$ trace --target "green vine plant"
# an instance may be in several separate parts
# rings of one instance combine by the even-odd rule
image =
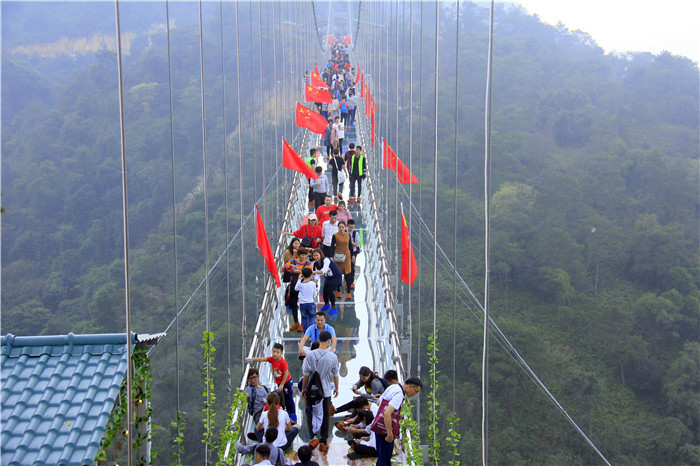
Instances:
[[[437,356],[438,347],[437,338],[437,331],[429,337],[429,342],[428,346],[430,369],[430,381],[431,389],[428,395],[428,408],[429,420],[428,443],[428,453],[429,461],[436,466],[440,464],[439,454],[440,446],[438,422],[438,406],[437,391],[439,387],[437,377],[439,372],[437,368],[438,359]]]
[[[152,407],[149,401],[151,397],[151,389],[150,384],[153,378],[151,371],[150,360],[147,354],[147,348],[143,346],[141,347],[136,347],[132,356],[134,364],[134,376],[132,380],[132,396],[134,400],[134,404],[137,408],[134,412],[134,426],[135,434],[132,438],[132,451],[139,452],[144,443],[151,442],[151,429],[147,427],[152,416]],[[149,457],[142,456],[136,460],[136,465],[151,465],[153,459],[156,455],[152,453]],[[145,426],[148,428],[140,429],[141,426]],[[145,405],[145,410],[140,408]]]
[[[420,435],[417,422],[413,419],[412,406],[409,399],[407,397],[401,410],[402,419],[401,426],[403,433],[403,448],[406,464],[419,466],[423,466],[422,449],[420,445]]]
[[[239,388],[233,396],[232,404],[230,409],[224,429],[221,432],[221,444],[222,448],[219,449],[219,460],[216,465],[231,465],[236,454],[230,452],[228,458],[224,458],[225,449],[222,447],[230,442],[233,444],[239,437],[241,429],[241,422],[244,412],[244,407],[246,403],[246,393]]]
[[[448,466],[460,466],[459,453],[458,447],[461,439],[461,435],[457,429],[457,424],[460,420],[460,418],[456,417],[456,413],[452,413],[448,419],[448,434],[445,440],[448,446],[450,446],[452,450],[452,460],[448,461]]]
[[[118,399],[107,423],[100,446],[94,462],[107,462],[107,449],[115,442],[115,465],[118,452],[122,450],[123,444],[119,439],[123,437],[131,437],[132,451],[138,452],[144,443],[151,441],[151,431],[147,428],[141,433],[141,428],[148,425],[152,415],[152,408],[150,403],[151,391],[150,383],[153,378],[146,347],[136,347],[132,355],[132,360],[134,368],[134,374],[132,378],[132,397],[134,408],[134,414],[133,430],[137,433],[130,436],[129,432],[123,428],[127,410],[127,392],[126,387],[127,381],[126,376],[122,382]],[[141,457],[135,460],[136,465],[151,465],[156,453],[152,452],[150,457]],[[146,410],[139,409],[145,402]]]
[[[117,449],[121,450],[121,442],[116,439],[121,435],[123,420],[127,413],[126,396],[126,377],[122,382],[117,402],[112,412],[105,428],[105,432],[101,441],[100,447],[95,458],[95,462],[107,462],[107,449],[111,446],[114,438],[115,446],[115,458],[117,453]]]
[[[213,425],[215,413],[213,408],[216,399],[214,389],[214,379],[213,374],[215,370],[213,366],[214,358],[213,354],[216,350],[213,344],[214,334],[211,332],[203,331],[203,338],[201,346],[204,351],[203,373],[205,380],[205,385],[203,393],[204,401],[203,415],[204,431],[204,437],[202,441],[207,447],[210,452],[214,446],[213,443]]]
[[[171,422],[171,426],[175,428],[176,434],[172,444],[173,454],[173,464],[177,466],[183,466],[182,460],[185,452],[184,445],[184,435],[185,423],[182,411],[178,410],[176,420]]]

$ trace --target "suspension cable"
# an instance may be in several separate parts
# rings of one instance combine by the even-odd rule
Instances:
[[[243,235],[243,228],[248,222],[251,216],[255,212],[254,208],[242,217],[241,226],[237,232],[232,237],[227,245],[207,272],[208,275],[211,276],[220,263],[224,260],[226,254],[232,247],[235,240]],[[177,319],[193,301],[196,295],[205,284],[205,279],[202,280],[176,314]],[[274,182],[274,177],[278,177],[283,167],[279,165],[275,174],[261,195],[255,200],[254,204],[259,203],[262,198],[266,195],[271,188]],[[149,349],[149,356],[157,354],[159,350],[163,346],[154,346]],[[166,333],[177,323],[174,318],[165,329],[162,333]],[[292,144],[298,140],[296,136]]]
[[[273,55],[273,63],[274,111],[274,138],[275,144],[278,140],[278,132],[279,122],[278,118],[279,96],[279,89],[277,77],[277,59],[276,61],[277,42],[276,29],[277,31],[276,16],[276,1],[272,0],[272,23],[273,43],[272,47]],[[281,212],[279,201],[280,194],[279,185],[279,177],[275,177],[276,184],[275,195],[275,206],[277,215],[275,215],[275,231],[280,231],[279,220]],[[275,165],[279,167],[279,151],[275,149]]]
[[[395,84],[396,91],[395,106],[395,134],[394,139],[397,143],[397,152],[399,149],[398,145],[399,137],[399,87],[398,83],[399,73],[399,60],[398,58],[400,54],[399,49],[399,0],[396,0],[395,31]],[[398,287],[400,287],[400,266],[399,257],[401,253],[401,245],[400,247],[401,233],[395,234],[395,248],[394,259],[396,274],[396,282]],[[399,178],[395,176],[394,203],[395,211],[393,219],[397,219],[399,215],[398,189],[399,183]],[[401,331],[403,332],[404,325],[403,312],[401,318]],[[395,227],[392,231],[398,231]]]
[[[127,412],[127,433],[133,437],[132,380],[131,320],[130,297],[130,283],[128,209],[125,132],[123,89],[122,51],[119,6],[119,1],[115,0],[115,13],[117,45],[118,90],[119,100],[120,133],[122,178],[122,204],[124,259],[125,305],[126,349],[127,366],[126,370]],[[127,442],[127,461],[132,465],[132,441]]]
[[[423,110],[422,100],[423,66],[423,38],[422,34],[423,28],[423,18],[424,6],[421,0],[420,17],[420,30],[419,67],[418,71],[419,75],[419,109],[420,111],[418,120],[422,122]],[[422,323],[422,314],[421,310],[422,304],[422,285],[419,279],[418,284],[418,326],[417,375],[420,379],[422,370],[421,364],[422,344]],[[420,172],[420,176],[422,179],[423,171],[423,125],[419,123],[419,139],[421,146],[419,152],[419,159],[418,168]],[[423,206],[423,185],[419,183],[419,212],[422,212]],[[418,396],[417,405],[417,415],[418,425],[420,428],[421,422],[421,398]],[[423,245],[422,236],[419,235],[418,249],[421,254]]]
[[[489,253],[490,225],[489,216],[490,203],[491,135],[491,94],[493,46],[494,6],[494,0],[491,0],[490,8],[488,52],[486,86],[485,121],[484,190],[485,240],[484,314],[482,374],[482,461],[483,465],[488,465],[488,352],[489,334],[488,330],[489,324]]]
[[[603,460],[606,464],[610,464],[605,457],[557,400],[520,354],[517,349],[510,341],[493,319],[489,317],[490,330],[496,338],[497,342],[535,384],[538,388]],[[485,312],[483,304],[478,300],[444,250],[439,244],[420,214],[419,209],[415,204],[409,203],[411,210],[415,210],[419,223],[419,239],[424,235],[428,237],[427,242],[436,242],[439,256],[446,271],[456,276],[468,294],[468,302],[460,297],[461,302],[469,309],[476,308],[481,311],[481,316],[472,311],[473,315],[479,319],[484,318]],[[431,259],[419,251],[420,256],[427,260]]]
[[[252,129],[253,139],[256,135],[257,117],[257,107],[255,104],[255,86],[254,79],[250,79],[251,110],[250,113],[252,117]],[[250,51],[251,49],[250,58],[250,67],[251,73],[254,67],[253,53],[252,53],[254,41],[253,24],[253,2],[248,2],[249,7]],[[257,198],[258,191],[258,163],[253,164],[254,172],[254,197]],[[260,98],[262,105],[263,97],[261,94]]]
[[[325,50],[320,34],[317,21],[315,5],[314,1],[312,0],[311,3],[312,10],[314,22],[314,28],[316,32],[317,38],[318,36],[319,46],[323,52],[324,49]]]
[[[219,0],[220,24],[220,37],[221,59],[222,85],[222,109],[223,131],[224,179],[225,183],[224,188],[225,199],[226,237],[226,244],[229,244],[230,235],[229,226],[229,195],[228,146],[227,142],[228,132],[226,109],[227,96],[226,89],[226,78],[224,54],[224,35],[223,12],[223,0]],[[226,309],[227,357],[227,391],[229,395],[229,402],[232,402],[231,367],[231,342],[230,289],[230,259],[227,247],[226,260]]]
[[[353,41],[353,45],[352,50],[354,52],[357,45],[357,43],[359,36],[360,21],[361,15],[362,5],[362,1],[360,0],[358,3],[357,23],[355,33],[355,37]]]
[[[413,0],[410,0],[409,29],[409,62],[409,76],[409,155],[409,172],[413,173],[412,159],[413,149]],[[413,343],[412,312],[412,305],[411,296],[412,286],[409,286],[408,295],[408,327],[409,331],[408,338],[409,342],[408,361],[408,371],[412,374],[412,367],[411,363]],[[408,224],[409,238],[412,238],[412,209],[409,208],[408,219]],[[412,184],[409,184],[409,203],[412,203]],[[412,261],[408,260],[408,276],[411,277],[411,269]]]
[[[262,161],[261,174],[261,186],[265,186],[265,160],[266,156],[265,149],[265,118],[264,103],[263,68],[263,56],[262,51],[263,47],[262,22],[262,10],[261,8],[262,0],[258,0],[258,16],[259,38],[259,72],[260,76],[261,120],[261,157]],[[266,213],[265,201],[263,197],[262,206],[262,211],[261,215],[264,223],[267,220],[265,215]]]
[[[179,349],[179,323],[178,319],[179,301],[178,248],[177,233],[176,210],[176,191],[175,168],[175,155],[173,101],[172,68],[169,5],[169,0],[166,0],[165,4],[166,10],[166,31],[167,41],[168,75],[169,108],[170,126],[171,171],[172,193],[172,220],[173,242],[174,282],[175,306],[175,344],[176,378],[176,408],[178,415],[181,411],[180,404],[180,372]],[[178,432],[181,427],[180,421],[178,419]]]
[[[457,0],[456,39],[456,68],[455,91],[454,142],[455,147],[454,156],[454,234],[454,254],[455,268],[458,268],[457,241],[457,207],[458,165],[457,161],[458,155],[458,143],[459,87],[459,50],[460,46],[459,42],[460,22],[460,2]],[[456,417],[456,380],[456,324],[453,327],[452,383],[452,407],[453,415]],[[453,322],[456,322],[456,306],[457,281],[456,274],[453,278]]]
[[[244,221],[243,179],[242,144],[242,123],[241,100],[241,88],[240,83],[241,79],[240,64],[240,35],[239,12],[239,2],[235,2],[236,20],[236,46],[237,88],[238,131],[239,178],[240,221],[241,277],[241,301],[242,323],[241,329],[242,335],[241,358],[242,364],[245,365],[247,332],[246,325],[246,291],[245,256]]]
[[[439,16],[439,9],[440,1],[436,0],[435,43],[435,62],[434,121],[435,124],[434,129],[434,148],[435,152],[433,180],[434,184],[433,213],[433,230],[435,238],[437,238],[437,222],[438,212],[437,208],[438,188],[438,101],[439,75]],[[433,258],[434,258],[433,271],[433,336],[437,335],[437,327],[436,323],[437,317],[437,242],[433,243]],[[432,372],[437,375],[435,366],[436,354],[436,341],[432,346]],[[431,428],[433,433],[431,437],[437,441],[437,435],[435,423],[431,422]]]
[[[205,88],[204,57],[203,23],[202,0],[199,0],[199,19],[200,77],[201,105],[202,134],[203,187],[204,203],[204,227],[205,267],[206,272],[209,268],[209,235],[208,212],[208,166],[206,140]],[[209,274],[205,274],[205,330],[208,334],[210,330],[209,287]],[[210,410],[206,409],[206,428],[207,432],[211,432],[211,417]],[[211,380],[211,369],[210,358],[206,359],[206,379]],[[206,395],[207,404],[211,399],[211,384],[207,382]],[[205,461],[208,461],[209,453],[209,444],[205,442]]]

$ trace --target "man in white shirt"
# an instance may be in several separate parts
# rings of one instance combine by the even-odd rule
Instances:
[[[384,400],[389,401],[384,411],[383,417],[376,422],[383,422],[387,433],[386,436],[376,435],[376,445],[378,457],[376,464],[378,466],[390,466],[392,453],[394,448],[394,437],[392,427],[392,414],[396,411],[400,410],[406,396],[411,397],[416,395],[422,390],[422,383],[419,378],[409,378],[402,384],[396,384],[390,385],[383,393],[378,401],[380,408]]]
[[[333,252],[331,247],[333,235],[339,231],[337,219],[337,211],[334,210],[329,212],[329,220],[325,221],[322,226],[322,249],[325,257],[333,258]]]

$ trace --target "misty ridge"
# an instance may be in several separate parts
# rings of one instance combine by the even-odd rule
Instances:
[[[605,54],[588,33],[544,24],[518,7],[497,4],[493,79],[492,310],[494,318],[575,419],[579,420],[611,462],[618,464],[700,464],[700,262],[698,257],[700,208],[700,81],[697,62],[666,53]],[[318,45],[306,2],[282,2],[273,26],[271,4],[240,3],[240,31],[235,31],[235,4],[215,2],[204,2],[204,50],[206,125],[210,172],[203,174],[198,5],[190,2],[171,2],[169,61],[164,4],[152,2],[122,3],[122,19],[133,317],[135,332],[161,332],[204,277],[204,176],[208,176],[209,252],[216,258],[226,248],[227,232],[240,228],[239,191],[247,213],[275,172],[280,138],[294,139],[293,111],[304,72],[328,60]],[[17,335],[124,332],[124,296],[119,123],[114,5],[106,2],[2,2],[2,330]],[[438,154],[434,157],[434,7],[414,5],[413,74],[410,78],[408,6],[400,10],[399,43],[394,45],[396,20],[360,24],[357,60],[383,89],[377,102],[382,133],[403,158],[412,144],[414,172],[421,181],[412,195],[428,206],[436,195],[441,209],[420,212],[428,225],[438,215],[438,240],[447,250],[457,241],[457,267],[473,291],[483,288],[483,126],[488,11],[480,5],[461,1],[458,45],[455,3],[442,5],[440,12]],[[597,458],[570,432],[503,352],[494,350],[491,389],[494,464],[592,464]],[[480,324],[465,318],[452,322],[451,283],[442,283],[438,328],[445,341],[440,344],[441,402],[447,411],[454,383],[462,435],[460,447],[464,464],[479,463]],[[200,411],[201,302],[183,321],[184,412]],[[172,439],[172,369],[154,373],[154,448],[167,458]],[[432,316],[431,261],[419,258],[421,296],[413,298],[424,324],[411,330],[427,343]],[[242,314],[234,305],[230,329],[222,312],[211,323],[216,335],[241,334]],[[246,271],[246,308],[255,309],[255,278],[263,268],[256,257]],[[193,413],[187,427],[186,452],[196,462],[201,424]],[[211,306],[225,310],[227,297],[224,276],[216,276]],[[270,212],[289,195],[281,190],[266,200]],[[453,350],[460,356],[457,380],[451,380]],[[229,298],[240,301],[241,283],[233,280]],[[178,236],[177,268],[173,256],[173,214]],[[408,141],[408,108],[413,108],[413,141]],[[239,135],[245,173],[239,183]],[[241,338],[233,338],[231,353],[241,354]],[[437,188],[431,181],[434,162],[439,164]],[[457,184],[453,171],[455,144],[458,148]],[[240,274],[240,247],[231,250]],[[218,386],[226,386],[223,369],[216,374]],[[240,377],[240,362],[233,362],[234,379]],[[173,110],[174,154],[169,142]],[[215,360],[223,368],[225,350]]]

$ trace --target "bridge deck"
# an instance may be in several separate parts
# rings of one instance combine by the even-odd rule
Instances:
[[[340,365],[340,381],[339,396],[331,401],[336,407],[351,400],[353,396],[351,387],[358,379],[358,373],[361,366],[367,366],[381,374],[393,367],[386,310],[384,303],[384,293],[377,254],[377,241],[372,226],[372,219],[368,212],[369,204],[364,195],[362,203],[352,203],[348,206],[357,228],[361,233],[361,252],[356,260],[355,287],[352,300],[343,298],[337,301],[338,314],[329,317],[327,322],[335,328],[338,341],[336,351]],[[362,465],[375,464],[375,458],[355,459],[348,458],[349,448],[347,442],[352,436],[337,429],[334,424],[343,418],[344,413],[340,413],[331,419],[329,441],[330,449],[325,453],[315,450],[313,459],[322,465],[337,465],[341,464]],[[292,319],[288,316],[282,317],[283,309],[279,308],[276,317],[270,328],[270,344],[282,341],[285,347],[285,357],[289,364],[291,373],[296,382],[301,378],[301,362],[298,357],[298,343],[303,333],[287,331]],[[297,461],[296,451],[310,439],[305,413],[305,404],[295,386],[296,410],[300,432],[292,448],[285,454],[288,460]],[[314,211],[306,205],[307,198],[303,194],[297,206],[300,217]],[[262,379],[266,385],[271,386],[272,380],[267,363],[260,366]],[[355,141],[356,130],[346,132],[345,145]],[[342,198],[349,199],[349,182],[345,182]],[[367,186],[363,185],[363,194],[368,195]],[[318,311],[323,304],[321,299],[317,306]],[[306,152],[300,154],[304,158],[309,151],[305,148]],[[330,181],[330,170],[326,173]],[[283,287],[279,293],[284,293]]]

